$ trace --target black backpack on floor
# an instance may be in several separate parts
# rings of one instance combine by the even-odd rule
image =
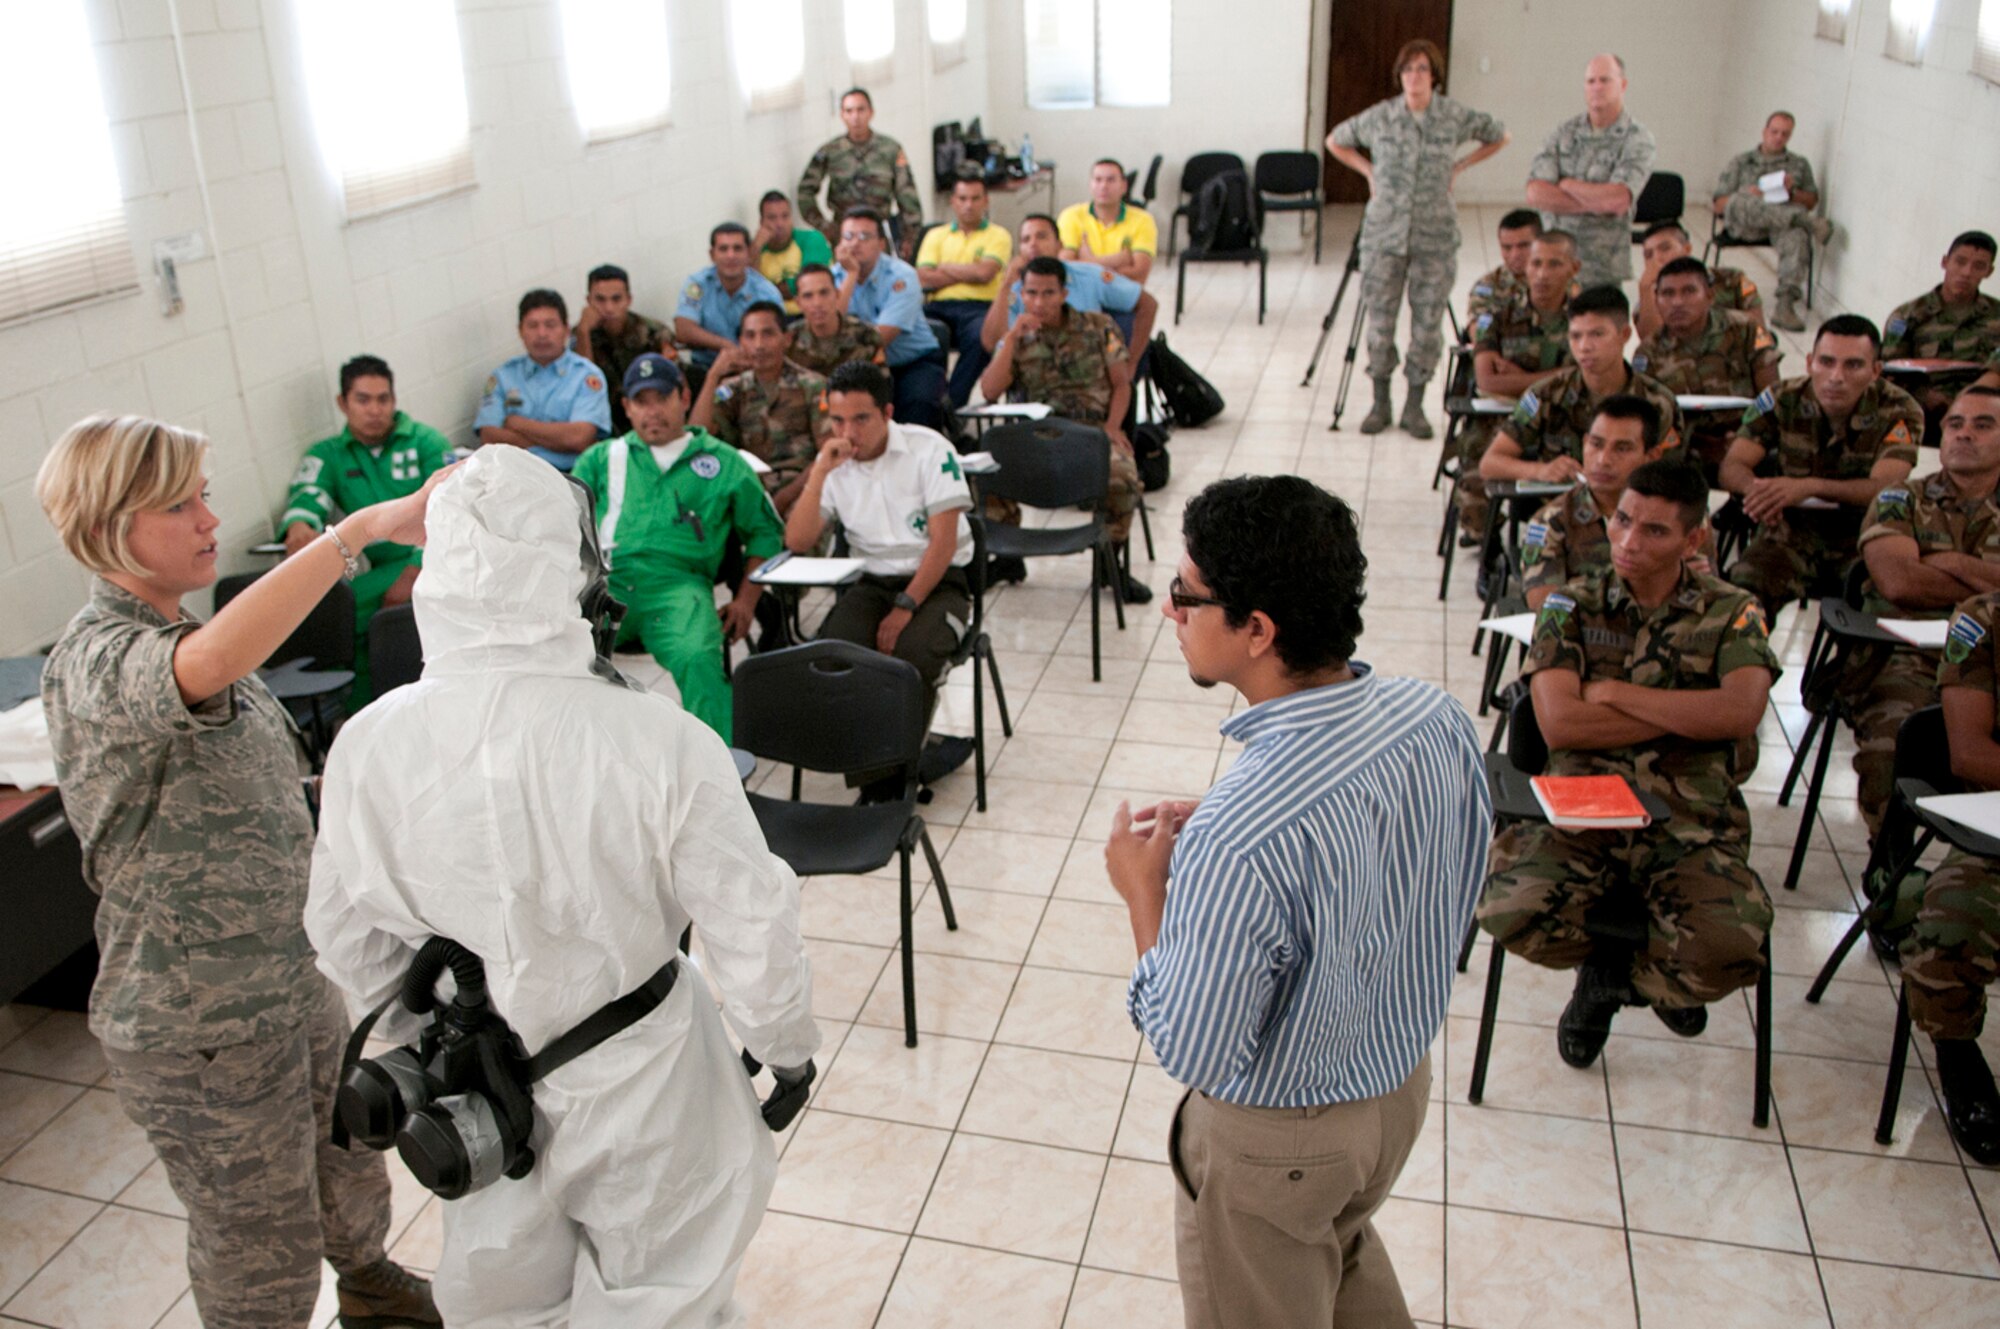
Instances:
[[[1149,351],[1149,372],[1155,388],[1164,402],[1174,427],[1198,427],[1219,415],[1224,409],[1224,400],[1217,390],[1182,358],[1169,349],[1165,335],[1160,333],[1153,339]]]
[[[1147,422],[1135,425],[1128,436],[1133,448],[1135,463],[1144,491],[1153,492],[1166,488],[1171,476],[1167,428],[1159,423]]]

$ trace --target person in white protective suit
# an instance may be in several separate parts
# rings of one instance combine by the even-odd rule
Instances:
[[[689,960],[659,1009],[535,1083],[534,1170],[445,1204],[435,1299],[451,1329],[571,1324],[576,1329],[740,1324],[732,1286],[775,1179],[775,1152],[746,1071],[730,1046],[703,972],[749,1053],[796,1081],[818,1047],[808,964],[797,927],[797,878],[766,847],[724,743],[672,702],[595,676],[592,630],[578,610],[587,575],[574,485],[555,470],[515,449],[482,449],[439,487],[429,509],[425,568],[413,596],[426,661],[423,681],[389,692],[346,724],[327,765],[306,921],[322,970],[365,1012],[396,991],[418,947],[434,935],[452,938],[482,958],[493,1003],[533,1053],[660,969],[691,920],[701,939],[699,969]]]

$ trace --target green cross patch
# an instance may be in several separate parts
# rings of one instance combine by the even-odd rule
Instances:
[[[948,455],[943,462],[941,468],[942,472],[955,480],[962,478],[962,472],[960,466],[955,457]]]
[[[928,525],[927,515],[920,511],[910,514],[909,524],[914,532],[927,535]]]

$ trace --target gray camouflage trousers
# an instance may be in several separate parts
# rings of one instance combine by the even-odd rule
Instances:
[[[1411,384],[1425,384],[1432,378],[1443,351],[1442,325],[1456,271],[1456,249],[1399,254],[1372,251],[1364,245],[1362,255],[1363,294],[1367,310],[1366,337],[1369,377],[1377,379],[1390,378],[1398,364],[1395,336],[1397,320],[1406,291],[1411,314],[1410,342],[1405,375]]]
[[[1778,296],[1798,301],[1803,295],[1811,241],[1810,215],[1804,210],[1791,204],[1770,204],[1761,199],[1738,194],[1730,197],[1725,205],[1724,220],[1726,228],[1739,237],[1773,244],[1778,260]]]
[[[164,1165],[170,1185],[189,1213],[188,1265],[194,1299],[205,1329],[307,1329],[320,1291],[322,1257],[339,1272],[358,1270],[384,1258],[390,1219],[390,1188],[384,1156],[358,1145],[350,1152],[330,1143],[334,1098],[349,1025],[340,1001],[329,986],[298,1029],[272,1039],[183,1054],[104,1049],[122,1109],[145,1132]]]

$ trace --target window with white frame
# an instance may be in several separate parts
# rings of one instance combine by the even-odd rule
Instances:
[[[1818,0],[1816,30],[1816,37],[1837,42],[1844,42],[1853,0]]]
[[[85,6],[74,4],[21,5],[11,14],[5,79],[0,79],[0,117],[15,128],[0,137],[0,179],[7,180],[14,205],[0,209],[0,323],[137,285],[136,270],[124,220],[123,199]]]
[[[927,0],[927,22],[934,71],[941,71],[963,62],[967,57],[966,37],[968,25],[967,0]]]
[[[309,97],[319,140],[344,190],[346,216],[353,220],[472,187],[474,177],[462,56],[454,0],[300,0],[298,7]]]
[[[845,43],[849,59],[851,76],[857,84],[882,82],[893,74],[895,42],[894,0],[843,0]]]
[[[2000,0],[1981,0],[1978,15],[1974,51],[1971,68],[1973,73],[2000,84]]]
[[[578,118],[589,142],[598,142],[663,127],[669,122],[670,68],[666,0],[562,0],[562,15],[569,86]]]
[[[801,0],[731,0],[731,41],[738,78],[750,111],[762,111],[798,105],[803,102],[805,45],[804,18]]]
[[[1889,58],[1915,65],[1921,65],[1937,0],[1891,0],[1884,53]]]
[[[1051,109],[1098,107],[1155,107],[1169,104],[1171,81],[1171,5],[1152,0],[1028,0],[1024,6],[1027,98],[1031,107]]]

